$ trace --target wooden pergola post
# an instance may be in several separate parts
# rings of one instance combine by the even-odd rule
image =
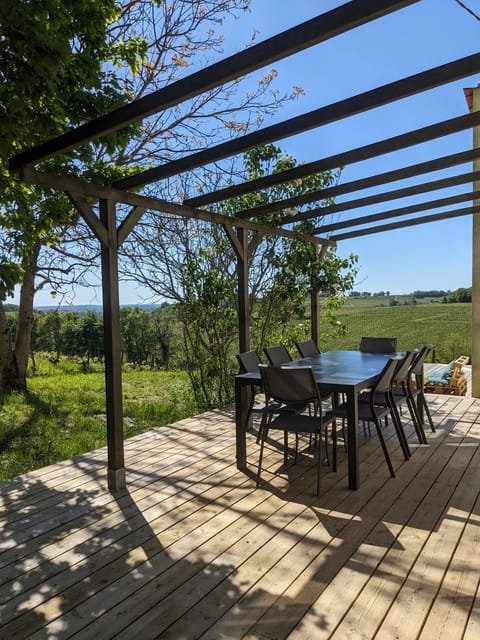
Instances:
[[[317,346],[319,346],[320,332],[320,298],[316,283],[316,276],[319,266],[319,245],[313,244],[315,255],[313,260],[312,269],[310,300],[311,322],[311,337]]]
[[[241,254],[238,255],[237,264],[238,292],[239,351],[244,352],[250,350],[250,313],[249,302],[248,279],[248,233],[247,228],[238,228],[237,234],[241,247]]]
[[[100,219],[106,229],[108,241],[105,245],[102,241],[101,251],[104,337],[107,428],[108,456],[108,488],[113,491],[123,489],[126,485],[124,461],[123,411],[122,390],[120,316],[118,273],[118,247],[116,217],[116,203],[110,200],[101,199],[99,203]]]
[[[320,347],[319,343],[320,337],[320,316],[321,312],[320,301],[320,296],[317,283],[317,275],[320,268],[320,265],[328,246],[324,244],[322,245],[314,244],[314,248],[315,254],[312,266],[312,276],[310,301],[311,317],[311,337],[319,349]]]
[[[472,397],[480,398],[480,215],[472,215],[472,318],[471,337],[472,389]],[[472,89],[466,89],[465,94],[470,112],[480,111],[480,85]],[[473,132],[473,149],[480,148],[480,126],[477,125],[472,128]],[[473,161],[473,168],[474,172],[480,170],[480,159],[476,158]],[[473,192],[480,190],[480,180],[474,180],[472,184]],[[476,207],[480,205],[480,200],[473,200],[473,206]]]

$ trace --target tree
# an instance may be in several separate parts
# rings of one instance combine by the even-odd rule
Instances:
[[[151,289],[153,294],[176,303],[182,326],[187,367],[197,401],[204,406],[222,405],[232,400],[232,357],[238,338],[236,257],[225,233],[219,225],[152,214],[144,218],[132,234],[130,251],[126,247],[125,274]],[[296,241],[276,235],[262,235],[251,231],[249,241],[252,249],[249,266],[252,343],[260,349],[270,340],[293,340],[295,330],[291,321],[304,314],[305,302],[314,276],[315,287],[328,297],[327,314],[332,320],[334,307],[353,286],[355,255],[342,260],[332,252],[328,252],[318,271],[312,274],[315,255],[310,241]],[[331,184],[337,173],[331,172],[309,177],[291,184],[279,185],[264,193],[239,197],[223,205],[219,210],[231,214],[236,211]],[[295,166],[295,161],[272,144],[246,152],[244,159],[244,177],[251,179]],[[269,213],[262,221],[273,225],[284,216],[285,212]],[[311,221],[296,224],[296,230],[308,236],[313,226]]]
[[[28,147],[173,81],[204,64],[208,57],[221,53],[222,35],[215,30],[229,14],[233,16],[249,8],[249,0],[234,3],[230,0],[172,0],[168,3],[157,0],[122,0],[118,5],[112,0],[84,0],[80,2],[49,0],[27,3],[6,0],[0,7],[0,30],[3,48],[0,60],[0,110],[8,118],[1,124],[6,133],[0,143],[1,174],[3,181],[0,224],[6,238],[0,251],[1,275],[5,284],[0,292],[0,386],[24,387],[30,337],[34,294],[39,287],[50,286],[62,296],[72,294],[77,283],[89,284],[91,263],[98,259],[98,245],[64,196],[24,187],[13,182],[6,171],[6,159],[14,152]],[[275,111],[284,99],[297,96],[300,90],[295,87],[289,96],[283,96],[270,89],[276,73],[272,70],[261,77],[253,90],[246,90],[238,97],[241,80],[233,81],[150,118],[134,129],[134,137],[131,128],[83,147],[63,160],[45,163],[53,171],[114,179],[141,167],[171,159],[174,155],[206,146],[221,131],[233,135],[259,125],[265,115]],[[22,286],[15,344],[11,350],[1,303],[18,282]],[[171,199],[182,191],[181,182],[168,182],[162,195]],[[200,171],[196,179],[201,181],[205,178]]]
[[[447,303],[471,303],[472,299],[472,287],[466,288],[461,287],[455,290],[448,295],[443,297],[442,302]]]
[[[114,0],[96,0],[79,2],[52,0],[43,0],[33,3],[4,0],[0,6],[0,33],[2,44],[0,52],[0,112],[2,119],[0,138],[0,224],[2,230],[0,253],[0,279],[3,283],[0,289],[0,388],[22,388],[26,387],[26,369],[30,347],[34,297],[39,273],[39,257],[43,247],[57,243],[61,226],[74,223],[76,216],[67,198],[62,194],[53,194],[17,183],[8,173],[7,160],[12,154],[56,135],[68,128],[124,104],[128,97],[113,71],[105,72],[104,62],[112,63],[112,55],[134,65],[143,50],[141,40],[130,40],[123,49],[108,42],[108,26],[119,15]],[[77,172],[95,161],[96,145],[87,145],[63,160],[45,163],[53,171]],[[4,300],[16,284],[20,284],[21,290],[15,341],[12,347],[5,334]],[[113,136],[105,143],[110,150],[121,139]]]

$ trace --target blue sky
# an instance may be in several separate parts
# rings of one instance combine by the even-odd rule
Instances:
[[[413,5],[288,58],[273,65],[278,73],[276,87],[288,89],[295,85],[303,88],[305,95],[284,107],[274,121],[282,120],[477,52],[480,41],[480,23],[453,0],[423,0]],[[388,290],[394,293],[407,293],[417,289],[453,289],[471,284],[471,216],[339,242],[338,250],[341,255],[353,252],[359,255],[360,272],[357,289],[371,291]],[[279,146],[300,161],[311,161],[467,113],[463,89],[480,84],[480,74],[357,116],[278,142]],[[242,49],[254,27],[260,32],[257,42],[345,3],[338,0],[252,0],[251,12],[235,22],[225,24],[225,57]],[[435,142],[415,146],[401,152],[345,167],[340,178],[343,182],[472,148],[472,131],[466,131]],[[416,202],[418,198],[410,198],[355,211],[359,215],[380,212]],[[142,303],[141,292],[135,287],[121,284],[121,304]],[[101,292],[77,291],[76,304],[101,303]],[[416,181],[423,182],[469,170],[471,165],[419,177]],[[464,191],[469,187],[464,186],[432,193],[432,199]],[[36,305],[53,304],[47,291],[36,296]],[[463,0],[471,9],[480,15],[480,0]],[[412,181],[393,182],[393,189],[409,185]],[[359,191],[359,197],[376,191]]]
[[[282,110],[282,118],[296,115],[477,52],[480,44],[480,23],[453,0],[423,0],[413,5],[316,46],[276,64],[280,86],[300,85],[306,94],[294,104]],[[339,254],[358,253],[360,268],[358,289],[371,291],[388,290],[397,293],[436,288],[453,289],[471,284],[471,216],[339,242]],[[299,160],[313,160],[367,144],[466,113],[467,109],[462,88],[476,86],[480,81],[480,74],[363,114],[280,142],[280,146]],[[344,182],[472,148],[472,131],[466,131],[435,142],[415,146],[401,152],[345,167],[340,178]],[[297,0],[293,3],[270,0],[254,0],[249,21],[258,28],[263,39],[323,12],[345,3],[336,1]],[[356,216],[385,211],[419,201],[414,197],[356,210]],[[420,183],[470,169],[471,164],[416,178]],[[470,190],[467,184],[455,188],[432,193],[427,199],[434,199]],[[465,0],[465,4],[480,15],[480,0]],[[393,189],[412,184],[411,180],[393,183]],[[357,193],[359,197],[385,189],[378,188]]]

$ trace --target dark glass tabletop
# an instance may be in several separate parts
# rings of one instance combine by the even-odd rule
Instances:
[[[367,380],[377,377],[390,357],[400,357],[400,354],[363,353],[359,351],[329,351],[315,357],[305,358],[288,363],[287,366],[311,366],[317,381],[323,385],[334,386],[342,385],[355,386],[362,384]]]

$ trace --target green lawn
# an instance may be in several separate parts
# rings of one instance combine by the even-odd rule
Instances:
[[[106,418],[104,373],[67,373],[63,369],[58,372],[29,377],[27,393],[0,394],[0,481],[106,445]],[[128,437],[152,427],[161,426],[194,414],[196,410],[187,375],[180,372],[127,371],[123,374],[124,398],[124,434]]]

